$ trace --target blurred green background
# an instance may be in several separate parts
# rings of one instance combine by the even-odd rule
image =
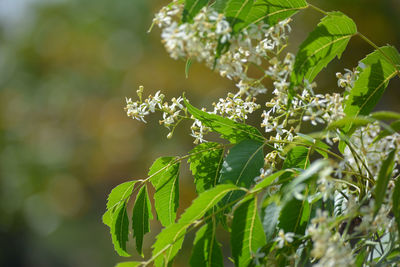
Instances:
[[[158,116],[151,116],[147,125],[127,118],[123,109],[125,96],[134,97],[138,85],[145,85],[145,94],[161,90],[169,97],[180,95],[184,90],[194,104],[208,106],[234,88],[233,83],[220,77],[198,64],[194,64],[187,80],[184,73],[185,62],[171,60],[162,47],[157,28],[147,35],[153,13],[168,1],[128,0],[0,0],[0,266],[83,266],[111,266],[121,259],[114,254],[108,229],[100,221],[105,208],[106,197],[112,187],[128,179],[143,178],[155,157],[169,155],[182,155],[192,148],[192,140],[187,134],[188,128],[178,130],[172,140],[166,140],[167,130],[158,126]],[[392,44],[400,48],[400,0],[340,0],[318,1],[309,1],[327,10],[340,9],[353,18],[361,31],[379,45]],[[335,61],[329,67],[328,75],[321,74],[318,79],[322,92],[337,90],[334,72],[354,66],[372,48],[355,38],[341,61]],[[291,49],[295,49],[321,17],[312,11],[305,11],[295,17]],[[400,111],[400,83],[398,78],[392,82],[377,109],[390,109]],[[185,169],[181,178],[181,212],[194,196],[190,177]],[[145,254],[149,256],[153,233],[146,238]],[[178,265],[187,266],[188,257],[184,255],[178,258]],[[157,222],[153,222],[153,227],[158,228]]]

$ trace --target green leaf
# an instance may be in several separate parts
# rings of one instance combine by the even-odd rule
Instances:
[[[141,265],[143,263],[139,262],[129,261],[130,262],[125,262],[119,263],[114,267],[136,267]]]
[[[331,12],[323,18],[316,28],[301,45],[295,59],[294,68],[291,77],[292,86],[300,84],[305,80],[312,82],[319,72],[328,65],[328,63],[336,57],[340,58],[350,39],[353,35],[357,33],[357,29],[355,23],[349,18],[341,12]]]
[[[254,0],[229,0],[225,8],[225,16],[230,23],[232,28],[234,32],[236,32],[240,29],[246,24],[246,20],[249,13],[254,3]]]
[[[286,233],[291,232],[302,235],[307,227],[308,221],[310,217],[310,206],[306,197],[304,200],[300,200],[293,198],[285,204],[281,211],[279,219],[279,228],[283,229]]]
[[[262,225],[257,210],[257,198],[253,197],[242,203],[235,209],[232,224],[231,239],[232,257],[234,258],[235,266],[241,267],[244,266],[249,266],[252,261],[253,256],[257,251],[260,248],[266,244],[266,239]]]
[[[251,10],[247,16],[245,23],[246,26],[250,24],[255,24],[261,21],[263,21],[269,25],[269,26],[273,26],[278,23],[278,22],[290,17],[296,13],[301,9],[308,7],[306,1],[302,0],[255,0],[255,1]]]
[[[295,140],[300,139],[301,141],[314,149],[321,155],[325,158],[328,158],[328,153],[325,151],[330,149],[330,147],[326,144],[320,140],[304,134],[298,133],[297,132],[297,137],[296,135]]]
[[[125,202],[131,195],[136,181],[131,181],[120,184],[113,189],[112,190],[108,197],[107,206],[107,210],[102,217],[103,223],[110,227],[111,227],[112,223],[114,210],[116,209],[118,205],[122,204],[122,202]]]
[[[373,141],[373,143],[374,143],[380,140],[385,137],[397,132],[400,132],[400,120],[399,120],[390,124],[390,126],[383,130],[379,132],[378,137],[377,135]]]
[[[189,70],[192,64],[192,59],[190,58],[188,58],[186,62],[185,69],[185,75],[186,79],[188,78],[189,74]]]
[[[156,258],[156,266],[162,266],[170,264],[176,255],[176,253],[180,250],[187,227],[189,226],[197,220],[203,217],[205,213],[211,209],[227,194],[232,191],[239,190],[241,189],[231,184],[222,184],[202,193],[195,199],[190,207],[186,209],[177,223],[168,226],[162,230],[153,246],[153,257]]]
[[[132,220],[133,238],[136,238],[136,248],[139,254],[143,256],[142,250],[143,238],[146,233],[150,232],[150,225],[149,220],[153,219],[151,208],[151,203],[149,198],[147,188],[147,184],[140,189],[136,199],[133,210],[132,216]]]
[[[166,226],[174,222],[176,217],[176,213],[179,203],[179,171],[180,163],[176,162],[176,158],[170,157],[161,157],[155,161],[150,169],[149,176],[152,176],[151,181],[156,190],[154,196],[155,204],[155,208],[157,212],[158,218],[163,226]]]
[[[227,183],[236,185],[242,187],[249,188],[254,182],[254,178],[260,175],[260,170],[264,164],[263,143],[252,140],[245,140],[240,143],[232,147],[224,161],[221,171],[220,183],[227,184]],[[245,193],[243,192],[237,191],[231,193],[224,198],[223,205],[237,199]]]
[[[268,187],[271,184],[278,178],[285,173],[292,173],[286,170],[281,170],[279,171],[274,173],[266,177],[260,182],[254,186],[251,190],[251,192],[256,192],[262,189],[264,189]]]
[[[368,117],[361,116],[357,117],[349,116],[347,116],[343,118],[333,122],[329,124],[327,128],[328,130],[339,129],[343,129],[349,126],[349,125],[353,125],[353,127],[360,127],[365,126],[370,123],[374,122],[374,119],[372,119]]]
[[[267,242],[272,242],[273,238],[279,218],[281,210],[281,206],[277,206],[275,202],[271,202],[264,210],[263,227],[266,237]]]
[[[395,186],[392,197],[393,205],[393,209],[392,209],[397,225],[398,233],[400,233],[400,179],[397,179],[395,183]]]
[[[185,4],[182,17],[182,21],[185,22],[192,21],[193,19],[201,9],[202,8],[208,4],[209,0],[186,0],[185,3]]]
[[[127,215],[126,206],[126,202],[122,202],[124,203],[119,204],[117,208],[113,215],[113,219],[112,224],[110,229],[112,236],[112,241],[114,245],[114,248],[120,256],[129,257],[130,255],[126,250],[126,243],[129,238],[129,220]]]
[[[375,112],[371,114],[371,118],[372,117],[378,120],[400,120],[400,113],[389,111],[378,111],[380,112]]]
[[[361,115],[368,115],[379,101],[388,84],[390,79],[394,77],[398,71],[392,64],[400,64],[400,55],[394,46],[385,46],[368,55],[365,59],[361,60],[361,64],[367,66],[364,68],[357,68],[361,72],[352,89],[347,100],[344,102],[344,111],[346,115],[355,117]],[[348,126],[346,130],[350,129],[351,125]],[[386,55],[384,57],[382,53]]]
[[[305,169],[309,166],[310,163],[309,158],[309,148],[302,146],[296,146],[291,149],[287,154],[282,167],[284,169],[294,168]]]
[[[216,0],[213,6],[214,9],[219,13],[224,13],[224,11],[229,0]]]
[[[220,171],[224,154],[224,149],[220,144],[211,142],[207,142],[199,145],[189,152],[190,156],[188,161],[190,164],[190,169],[195,179],[196,189],[197,193],[201,193],[217,185]]]
[[[233,144],[239,143],[239,142],[247,139],[251,139],[256,140],[261,142],[264,141],[264,138],[260,132],[255,128],[249,125],[236,122],[227,118],[222,117],[214,114],[210,114],[206,112],[200,110],[196,108],[184,100],[184,102],[188,110],[194,117],[202,122],[206,126],[211,128],[215,132],[220,133],[221,137],[227,140]]]
[[[395,161],[394,162],[396,150],[392,150],[389,154],[388,156],[383,162],[379,172],[377,181],[376,186],[374,191],[375,201],[374,213],[377,214],[382,204],[385,197],[388,184],[390,179],[393,172]]]
[[[210,222],[205,225],[197,231],[194,243],[192,254],[190,260],[190,265],[193,267],[218,267],[223,266],[223,257],[220,244],[216,241],[216,226],[215,222]]]

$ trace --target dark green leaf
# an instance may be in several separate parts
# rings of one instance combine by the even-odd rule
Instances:
[[[364,68],[359,68],[360,74],[353,87],[347,99],[344,104],[345,106],[344,111],[346,115],[356,117],[360,115],[369,115],[369,114],[378,102],[386,88],[390,79],[394,77],[398,70],[393,65],[393,61],[396,64],[400,64],[400,56],[397,50],[393,47],[389,46],[385,46],[370,54],[360,62],[366,67]],[[350,124],[345,131],[350,130],[351,126]],[[383,52],[387,57],[383,56]]]
[[[200,194],[193,202],[191,206],[187,209],[185,211],[178,222],[170,225],[162,230],[153,246],[153,257],[157,258],[156,261],[156,266],[162,266],[167,265],[172,261],[182,244],[187,227],[199,219],[203,217],[205,213],[211,209],[227,194],[232,191],[241,190],[237,187],[229,184],[222,184]]]
[[[394,162],[396,150],[392,150],[389,154],[388,156],[383,162],[379,172],[377,181],[374,193],[375,199],[375,204],[374,211],[375,215],[377,214],[382,204],[385,197],[388,184],[392,174],[395,162]]]
[[[183,22],[192,21],[193,19],[201,9],[203,7],[207,5],[209,1],[210,0],[186,0],[183,12],[182,19]]]
[[[316,28],[301,45],[295,59],[294,68],[291,77],[292,86],[300,84],[305,80],[312,82],[319,72],[328,65],[328,63],[336,57],[340,58],[350,39],[353,35],[357,33],[357,28],[353,21],[341,12],[331,12],[323,18]]]
[[[279,219],[279,228],[283,229],[286,232],[291,232],[302,235],[306,228],[310,215],[310,206],[306,197],[304,200],[300,200],[293,198],[285,204],[281,211]]]
[[[146,233],[150,232],[150,225],[149,220],[153,219],[151,208],[151,203],[148,194],[147,187],[145,184],[140,190],[136,198],[133,210],[132,216],[132,220],[133,238],[136,238],[136,248],[139,254],[143,256],[142,250],[143,238]]]
[[[280,215],[281,207],[277,206],[275,202],[271,202],[264,210],[263,227],[266,237],[267,242],[273,241],[272,240],[272,239],[274,235],[278,221]]]
[[[214,5],[213,8],[219,13],[224,13],[225,8],[227,4],[227,2],[230,0],[216,0]]]
[[[200,110],[196,108],[184,100],[186,106],[188,110],[194,117],[202,122],[206,126],[211,128],[215,132],[221,134],[221,137],[229,141],[233,144],[239,143],[239,142],[247,139],[251,139],[256,140],[261,142],[264,141],[264,138],[260,132],[255,128],[249,125],[236,122],[227,118],[222,117],[214,114],[210,114],[206,112]]]
[[[113,214],[116,207],[124,202],[129,198],[132,193],[132,191],[136,182],[137,181],[130,181],[121,184],[115,187],[108,196],[107,209],[103,216],[103,223],[110,227],[111,227],[113,218]]]
[[[242,187],[249,188],[254,182],[254,178],[260,175],[260,170],[264,164],[263,143],[252,140],[245,140],[240,143],[232,147],[224,161],[221,171],[220,183],[230,183]],[[223,199],[223,205],[237,199],[244,194],[244,192],[236,191],[229,194]]]
[[[215,236],[216,234],[216,225],[214,222],[210,222],[198,230],[195,237],[192,254],[190,260],[190,265],[193,267],[223,267],[223,257],[220,245],[217,241]]]
[[[155,161],[150,169],[149,176],[152,176],[151,181],[156,190],[154,197],[155,203],[155,207],[157,212],[158,218],[163,226],[166,226],[174,222],[176,217],[176,213],[179,203],[179,171],[180,163],[175,161],[177,160],[172,157],[162,157]]]
[[[211,142],[206,142],[208,143],[203,143],[197,146],[192,150],[188,153],[191,155],[188,161],[190,164],[190,169],[195,179],[196,190],[199,194],[213,187],[215,187],[218,182],[220,169],[221,169],[224,152],[223,148],[220,144]]]
[[[112,236],[112,240],[115,249],[117,253],[121,256],[128,257],[130,256],[126,250],[126,243],[129,238],[129,220],[127,215],[126,206],[126,202],[122,202],[117,208],[113,215],[112,225],[110,229]]]
[[[235,266],[242,267],[249,266],[252,260],[253,256],[257,251],[260,248],[266,244],[266,240],[262,225],[257,210],[257,200],[255,196],[242,203],[235,209],[232,223],[231,240],[232,256],[235,262]]]

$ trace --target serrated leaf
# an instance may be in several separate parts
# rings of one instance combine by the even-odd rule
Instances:
[[[126,206],[126,202],[122,202],[124,203],[120,203],[113,214],[113,219],[112,224],[110,229],[112,237],[112,241],[114,245],[114,248],[120,256],[129,257],[130,255],[126,250],[126,243],[129,238],[129,220],[127,215]]]
[[[182,17],[182,21],[185,22],[192,21],[193,19],[201,9],[202,8],[208,4],[209,0],[186,0],[185,3]]]
[[[220,183],[227,183],[242,187],[249,188],[254,182],[254,178],[260,175],[260,170],[264,165],[263,143],[253,140],[245,140],[231,148],[223,163],[221,171]],[[223,205],[237,199],[245,193],[236,191],[229,194],[223,199]]]
[[[111,227],[112,223],[114,210],[115,210],[117,206],[128,199],[132,193],[132,191],[136,182],[137,181],[130,181],[121,184],[115,187],[110,193],[108,197],[107,206],[107,210],[102,217],[103,223],[110,227]]]
[[[383,162],[379,172],[377,181],[374,192],[375,200],[374,213],[377,214],[382,204],[385,197],[388,184],[392,174],[395,162],[394,162],[396,150],[392,150],[389,154],[388,156]]]
[[[246,23],[247,17],[254,3],[254,0],[229,0],[226,5],[224,12],[225,16],[230,23],[232,28],[234,32],[236,32],[243,27]]]
[[[393,64],[400,64],[400,55],[394,46],[385,46],[368,55],[365,59],[361,60],[361,63],[367,67],[358,69],[360,72],[359,78],[355,81],[354,86],[344,104],[344,111],[346,115],[356,117],[360,115],[368,115],[379,101],[388,84],[390,79],[394,77],[399,72]],[[351,129],[351,124],[346,130],[347,131]],[[386,55],[384,57],[382,53]]]
[[[253,255],[257,252],[257,250],[266,244],[266,240],[262,224],[257,211],[257,198],[253,197],[242,203],[235,209],[232,223],[231,240],[232,256],[237,267],[247,266],[252,262]]]
[[[190,113],[197,119],[201,121],[204,125],[211,128],[215,132],[220,134],[222,138],[226,139],[233,144],[239,143],[239,142],[247,139],[251,139],[256,140],[261,142],[264,141],[264,138],[260,132],[255,128],[249,125],[236,122],[227,118],[222,117],[214,114],[210,114],[206,112],[200,110],[196,108],[184,100],[185,105]]]
[[[312,82],[319,72],[328,65],[328,63],[336,57],[340,58],[348,43],[352,36],[357,33],[357,29],[355,23],[347,16],[340,12],[331,12],[323,18],[316,28],[301,45],[295,59],[294,68],[291,77],[292,86],[300,84],[305,80]]]
[[[266,235],[266,241],[268,242],[272,241],[278,222],[281,210],[281,206],[277,206],[275,202],[271,202],[264,210],[263,227],[265,235]]]
[[[273,26],[279,22],[288,18],[298,12],[298,11],[307,7],[306,1],[302,0],[256,0],[251,10],[247,16],[245,25],[254,24],[263,21],[270,26]]]
[[[146,233],[150,232],[150,225],[149,220],[153,219],[151,208],[151,203],[149,198],[147,188],[147,184],[140,189],[137,195],[133,210],[132,216],[132,220],[133,238],[136,238],[136,249],[139,254],[143,256],[142,250],[143,238]]]
[[[400,179],[397,179],[395,183],[395,186],[392,197],[393,205],[393,213],[395,217],[396,222],[398,231],[400,234]]]
[[[199,219],[203,217],[205,213],[211,209],[227,194],[231,191],[240,190],[238,187],[228,184],[222,184],[202,193],[195,199],[190,207],[186,209],[177,223],[170,225],[162,230],[153,246],[153,255],[156,259],[156,266],[165,266],[171,263],[176,254],[179,250],[182,244],[184,236],[185,236],[187,227]]]
[[[149,176],[152,176],[150,181],[151,181],[156,190],[155,195],[154,193],[155,207],[157,214],[158,218],[163,226],[166,226],[173,223],[176,218],[176,212],[178,208],[179,202],[179,171],[180,163],[176,162],[176,158],[170,157],[161,157],[156,160],[151,167],[149,172]]]
[[[142,265],[142,263],[140,262],[128,261],[130,262],[125,262],[119,263],[114,267],[136,267]]]
[[[217,185],[219,177],[219,173],[221,168],[224,154],[224,149],[220,144],[211,142],[207,142],[196,146],[194,149],[189,152],[190,157],[188,161],[190,164],[190,169],[195,179],[196,189],[197,193],[201,193]]]
[[[192,254],[190,260],[190,265],[193,267],[219,267],[223,266],[223,258],[220,244],[218,242],[216,239],[216,225],[213,221],[205,225],[197,231],[193,245]]]

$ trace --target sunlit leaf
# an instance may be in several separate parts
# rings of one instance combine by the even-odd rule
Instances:
[[[323,18],[316,28],[312,31],[308,37],[301,45],[295,59],[294,68],[291,77],[292,86],[300,84],[304,81],[312,82],[319,72],[331,62],[336,56],[340,58],[350,39],[353,35],[357,33],[357,28],[353,21],[341,12],[331,12]]]
[[[151,181],[156,190],[155,195],[154,193],[155,207],[157,214],[158,218],[163,226],[166,226],[174,222],[176,217],[176,213],[179,203],[179,171],[180,163],[175,161],[177,160],[172,157],[161,157],[154,162],[149,172],[149,176],[152,176]]]
[[[214,114],[210,114],[206,112],[200,110],[196,108],[190,104],[185,100],[185,104],[188,110],[194,117],[202,122],[206,126],[211,128],[215,132],[220,133],[221,137],[229,141],[233,144],[239,143],[239,142],[247,139],[251,139],[263,142],[264,138],[260,132],[255,128],[249,125],[236,122],[227,118],[222,117]]]
[[[224,149],[220,144],[211,142],[207,142],[199,145],[189,152],[190,156],[188,161],[190,164],[190,169],[195,179],[196,190],[199,194],[217,185],[219,177],[219,173],[222,166],[223,154]]]
[[[111,192],[108,197],[107,206],[107,210],[104,214],[102,218],[103,219],[103,223],[110,227],[111,227],[112,223],[114,210],[115,210],[117,206],[128,199],[132,193],[132,191],[136,182],[137,181],[130,181],[121,184],[115,187]]]

